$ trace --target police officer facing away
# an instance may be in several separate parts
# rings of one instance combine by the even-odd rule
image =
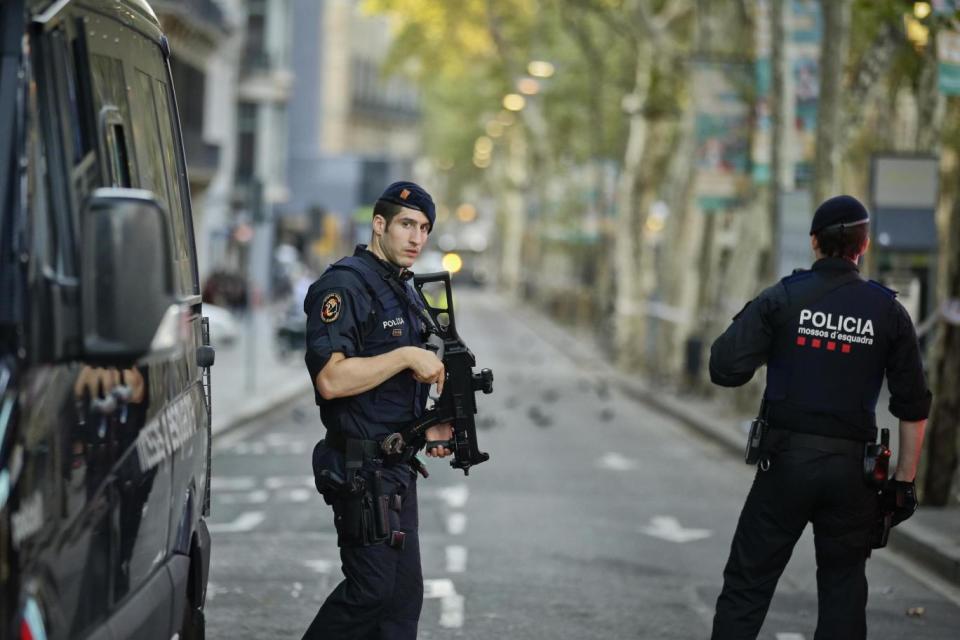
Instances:
[[[423,597],[423,585],[419,552],[415,459],[416,446],[400,454],[384,455],[378,443],[422,415],[431,383],[441,392],[445,374],[441,359],[424,347],[422,308],[409,279],[409,269],[423,249],[435,220],[435,206],[429,194],[414,182],[391,183],[374,206],[370,246],[359,245],[353,255],[336,262],[311,286],[303,305],[308,316],[306,361],[327,436],[314,450],[314,468],[319,491],[333,508],[345,578],[327,598],[303,638],[333,640],[352,638],[415,639]],[[448,424],[434,426],[426,432],[426,441],[450,441],[453,431]],[[452,453],[445,445],[427,449],[428,456],[444,457]]]
[[[814,523],[819,611],[816,640],[866,638],[866,594],[865,561],[870,551],[870,533],[878,514],[877,491],[866,483],[862,469],[865,444],[876,440],[875,409],[884,374],[890,391],[890,412],[900,420],[899,456],[893,484],[903,499],[893,522],[908,518],[916,507],[913,488],[931,397],[924,378],[917,340],[911,319],[892,291],[858,276],[857,261],[869,246],[868,213],[859,201],[847,195],[827,199],[816,211],[809,234],[816,259],[811,270],[793,273],[748,303],[711,347],[710,376],[717,385],[733,387],[747,383],[760,365],[767,364],[767,377],[761,414],[770,426],[762,446],[763,458],[740,517],[724,574],[724,585],[717,602],[712,638],[719,640],[757,638],[779,578],[807,521]]]

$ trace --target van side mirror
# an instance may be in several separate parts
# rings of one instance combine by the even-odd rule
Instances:
[[[122,188],[102,188],[94,191],[86,202],[82,214],[81,266],[83,341],[84,358],[89,362],[113,365],[132,363],[145,355],[175,346],[180,316],[174,292],[170,240],[166,213],[150,191]]]

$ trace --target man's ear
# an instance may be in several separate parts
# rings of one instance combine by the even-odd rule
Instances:
[[[386,221],[384,217],[379,215],[374,215],[372,223],[372,228],[374,235],[379,236],[383,235],[385,231],[386,227]]]
[[[819,250],[819,243],[816,235],[811,233],[810,237],[811,241],[811,247],[814,253],[817,254]]]

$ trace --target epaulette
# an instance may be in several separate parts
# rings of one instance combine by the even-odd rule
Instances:
[[[799,281],[808,278],[812,276],[814,272],[808,269],[794,269],[791,275],[783,277],[780,281],[785,284]]]
[[[899,292],[887,287],[880,283],[871,279],[866,281],[868,284],[880,290],[890,297],[892,298],[896,298]]]

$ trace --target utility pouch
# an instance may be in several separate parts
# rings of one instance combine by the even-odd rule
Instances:
[[[749,430],[746,448],[744,457],[746,465],[756,465],[761,459],[763,452],[763,443],[769,429],[766,420],[762,417],[757,417],[752,422]]]
[[[881,432],[880,442],[867,444],[864,446],[863,471],[864,479],[868,486],[880,489],[885,486],[889,476],[889,464],[892,453],[889,446],[890,436],[889,429],[883,428]]]

